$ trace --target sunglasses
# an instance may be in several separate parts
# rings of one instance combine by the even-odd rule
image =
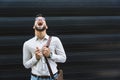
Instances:
[[[39,21],[44,20],[46,19],[42,17],[40,18],[35,18],[36,21]]]

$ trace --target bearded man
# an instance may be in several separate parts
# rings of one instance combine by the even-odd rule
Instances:
[[[50,36],[46,33],[46,32],[48,28],[47,24],[46,23],[45,18],[41,15],[43,14],[38,14],[35,19],[35,22],[33,28],[35,32],[35,36],[32,38],[24,42],[23,47],[23,64],[27,69],[31,68],[31,80],[53,80],[50,76],[50,74],[47,66],[45,61],[45,57],[47,58],[50,65],[55,78],[58,76],[58,71],[56,62],[63,63],[66,61],[66,56],[65,51],[61,42],[59,38],[55,36],[52,36],[51,41],[49,47],[46,46]]]

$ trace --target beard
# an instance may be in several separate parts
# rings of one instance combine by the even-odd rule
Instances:
[[[46,28],[45,24],[39,23],[35,25],[35,29],[38,31],[42,31],[46,30]]]

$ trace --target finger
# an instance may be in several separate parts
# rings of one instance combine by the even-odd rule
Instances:
[[[46,50],[46,48],[45,46],[43,50]]]
[[[41,52],[37,52],[35,53],[37,56],[41,56],[43,54]]]
[[[43,50],[43,54],[46,54],[47,51],[45,50]]]
[[[36,55],[40,56],[43,54],[39,53]]]
[[[39,49],[39,47],[36,47],[36,49]]]
[[[46,48],[44,45],[42,49],[45,50]]]
[[[40,51],[39,47],[36,47],[36,50],[39,51]]]

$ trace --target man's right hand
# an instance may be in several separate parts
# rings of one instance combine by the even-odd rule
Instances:
[[[36,48],[35,53],[37,61],[38,60],[41,58],[42,54],[41,50],[37,47]]]

